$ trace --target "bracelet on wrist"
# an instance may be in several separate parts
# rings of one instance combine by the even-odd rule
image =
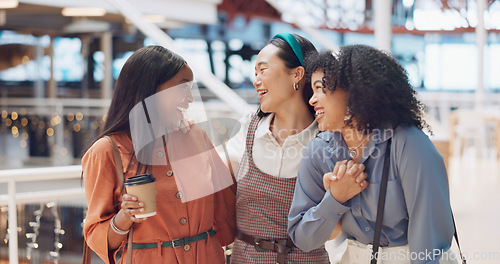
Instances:
[[[129,233],[129,230],[122,230],[116,227],[115,222],[114,224],[116,215],[115,215],[111,218],[110,225],[111,227],[114,232],[119,235],[125,235]]]

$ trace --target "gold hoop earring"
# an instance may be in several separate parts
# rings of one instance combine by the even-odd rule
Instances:
[[[299,89],[299,87],[297,83],[293,83],[293,86],[294,90],[298,91]]]

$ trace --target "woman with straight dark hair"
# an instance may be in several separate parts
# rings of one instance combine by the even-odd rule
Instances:
[[[119,263],[125,263],[127,237],[133,227],[132,259],[134,263],[224,263],[225,259],[222,246],[229,244],[234,240],[235,216],[234,206],[235,200],[234,193],[229,188],[195,199],[184,201],[186,195],[179,185],[178,175],[184,173],[173,165],[171,145],[181,144],[183,149],[199,149],[199,145],[211,145],[205,132],[197,125],[191,126],[189,131],[182,131],[175,130],[183,120],[183,112],[193,100],[191,89],[193,73],[183,58],[161,46],[148,46],[138,50],[127,60],[118,78],[103,130],[82,158],[83,176],[88,209],[84,229],[86,241],[93,251],[106,263],[115,263],[115,256],[119,249],[123,251]],[[163,161],[156,163],[146,162],[139,153],[132,128],[131,112],[152,97],[169,91],[168,97],[157,97],[155,103],[159,113],[167,115],[169,120],[155,120],[151,118],[153,109],[148,105],[146,116],[149,124],[160,122],[170,131],[154,139],[153,161]],[[135,196],[121,193],[113,152],[112,141],[116,142],[126,179],[139,174],[150,173],[156,180],[156,215],[143,218],[136,216],[144,211],[144,203]],[[201,162],[191,164],[200,176],[210,178],[222,172],[216,169],[223,163],[214,151],[207,151]]]
[[[254,85],[260,98],[260,107],[257,113],[243,119],[243,128],[238,135],[231,139],[228,144],[228,151],[233,168],[238,168],[236,175],[237,182],[237,233],[231,260],[236,263],[329,263],[329,255],[323,246],[310,252],[304,252],[294,245],[287,233],[288,215],[297,177],[297,169],[306,145],[315,138],[319,131],[314,118],[314,110],[307,102],[312,94],[309,82],[306,78],[306,70],[303,59],[317,52],[312,43],[299,35],[287,33],[279,33],[259,52],[256,60]]]

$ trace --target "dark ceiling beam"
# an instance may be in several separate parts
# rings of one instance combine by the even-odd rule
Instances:
[[[260,18],[272,22],[276,22],[281,21],[281,14],[271,6],[264,0],[224,0],[220,5],[219,3],[218,9],[228,14],[228,23],[231,23],[233,19],[239,16],[244,16],[248,20],[255,18]]]

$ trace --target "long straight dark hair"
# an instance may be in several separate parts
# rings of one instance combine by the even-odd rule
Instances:
[[[112,99],[102,132],[97,138],[98,139],[104,136],[120,131],[130,133],[129,120],[129,113],[133,107],[150,96],[155,95],[158,86],[175,76],[186,63],[183,58],[169,50],[161,46],[148,46],[140,49],[133,53],[125,63],[117,80]]]
[[[118,132],[125,132],[130,137],[129,113],[133,107],[150,96],[155,94],[158,86],[174,77],[186,63],[182,57],[171,51],[161,46],[146,46],[135,51],[126,61],[116,82],[110,106],[107,113],[104,125],[100,133],[87,149],[98,140],[107,135],[111,135]]]
[[[267,45],[273,45],[279,48],[276,55],[283,60],[286,67],[290,69],[293,69],[299,66],[302,66],[299,60],[295,54],[293,50],[287,42],[280,38],[274,38],[269,41]],[[314,55],[318,53],[314,45],[310,41],[305,38],[301,36],[296,34],[292,34],[299,44],[303,54],[305,61],[310,55]],[[305,73],[304,78],[306,78],[305,86],[302,92],[303,97],[304,101],[310,112],[313,117],[315,113],[313,106],[309,105],[309,100],[312,96],[312,89],[310,85],[310,81]],[[258,116],[262,117],[271,114],[262,112],[259,105],[257,113]]]

